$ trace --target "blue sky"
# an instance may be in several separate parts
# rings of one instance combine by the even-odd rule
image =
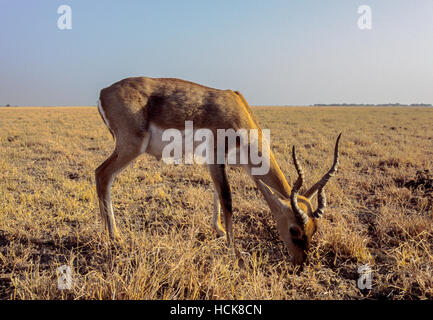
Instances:
[[[51,0],[0,0],[0,105],[95,105],[100,89],[128,76],[175,77],[222,89],[240,90],[252,105],[305,105],[317,103],[381,103],[392,102],[409,103],[418,102],[433,103],[433,0],[367,0],[361,1],[343,0],[261,1],[251,0],[213,1],[183,0],[171,1]],[[58,30],[57,25],[57,7],[67,3],[72,9],[72,30]],[[373,26],[371,30],[360,30],[357,25],[359,5],[369,5],[372,10]]]

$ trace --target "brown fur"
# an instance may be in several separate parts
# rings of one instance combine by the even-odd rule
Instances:
[[[181,130],[185,129],[185,121],[193,121],[194,128],[206,128],[212,130],[216,136],[216,129],[259,129],[259,146],[261,146],[261,129],[249,105],[240,92],[229,90],[219,90],[180,79],[137,77],[122,80],[101,91],[100,96],[101,105],[108,126],[116,138],[116,148],[112,156],[103,163],[96,171],[96,179],[101,215],[112,237],[118,237],[111,206],[110,191],[111,183],[115,176],[143,151],[142,147],[146,138],[151,139],[148,129],[151,123],[163,129],[175,128]],[[269,196],[268,191],[261,188],[259,180],[263,181],[266,186],[275,190],[285,202],[290,197],[291,189],[277,163],[273,154],[270,150],[270,172],[263,176],[252,176],[264,195],[276,219],[279,232],[296,264],[305,260],[305,250],[317,226],[316,220],[311,218],[306,226],[300,226],[289,205],[281,205],[274,196]],[[232,208],[230,190],[224,165],[208,165],[221,206],[223,210],[228,244],[234,249],[232,230]],[[311,215],[311,205],[308,198],[299,196],[299,205]],[[301,230],[295,239],[288,233],[292,225]],[[226,231],[217,229],[219,235]],[[254,165],[248,164],[249,169]]]

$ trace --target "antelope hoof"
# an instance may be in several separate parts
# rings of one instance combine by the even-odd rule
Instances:
[[[215,225],[214,224],[213,228],[216,232],[218,237],[226,237],[226,232],[221,226]]]

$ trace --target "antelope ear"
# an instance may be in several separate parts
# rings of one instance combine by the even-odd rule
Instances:
[[[279,198],[288,200],[287,199],[287,198],[275,189],[265,183],[260,179],[258,179],[258,184],[259,184],[261,188],[266,189],[270,194],[274,195]]]
[[[258,179],[258,183],[257,184],[259,188],[265,197],[268,202],[272,203],[281,209],[284,210],[288,209],[290,207],[281,199],[285,199],[285,197],[276,190],[273,188],[264,183],[262,180]]]

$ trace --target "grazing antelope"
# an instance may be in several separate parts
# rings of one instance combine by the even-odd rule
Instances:
[[[262,140],[262,131],[249,105],[242,95],[236,91],[214,89],[180,79],[137,77],[122,80],[101,91],[98,109],[106,125],[115,139],[116,146],[112,155],[95,170],[96,185],[101,217],[111,238],[119,238],[115,222],[110,195],[111,186],[114,178],[137,157],[145,152],[160,159],[166,142],[162,137],[165,129],[174,129],[184,130],[186,121],[192,121],[195,127],[208,129],[214,133],[219,129],[254,129],[259,131],[259,140]],[[318,219],[323,213],[326,207],[324,188],[329,179],[336,172],[338,165],[338,145],[341,133],[336,140],[333,165],[327,173],[303,195],[298,195],[304,179],[304,172],[298,160],[293,146],[292,155],[298,178],[292,189],[288,184],[269,147],[259,150],[268,152],[269,171],[263,175],[251,174],[255,164],[249,163],[242,165],[257,185],[272,211],[279,234],[286,246],[294,264],[300,264],[305,260],[307,251],[312,235],[316,232]],[[214,184],[214,198],[213,227],[220,236],[226,235],[228,245],[237,253],[234,247],[232,225],[232,199],[225,164],[208,163],[208,168]],[[312,199],[318,192],[318,207],[314,211],[311,203]],[[222,226],[220,217],[221,207],[224,216],[225,230]]]

